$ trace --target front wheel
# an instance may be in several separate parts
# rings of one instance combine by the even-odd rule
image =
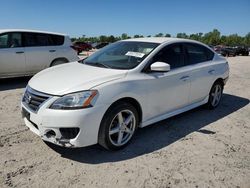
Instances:
[[[139,119],[137,110],[129,103],[122,102],[115,105],[108,110],[105,114],[102,120],[99,132],[99,136],[98,140],[99,144],[106,148],[106,149],[113,150],[117,150],[122,148],[126,146],[131,140],[138,126],[138,121]]]
[[[209,96],[209,100],[207,104],[207,106],[210,108],[208,109],[213,109],[217,107],[219,104],[220,103],[223,91],[223,84],[219,82],[215,82],[211,89]]]

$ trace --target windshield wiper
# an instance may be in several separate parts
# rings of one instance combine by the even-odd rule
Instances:
[[[94,66],[107,68],[111,68],[111,67],[105,64],[99,62],[91,63],[85,62],[86,65],[90,65]]]

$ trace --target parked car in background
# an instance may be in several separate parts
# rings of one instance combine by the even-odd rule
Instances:
[[[78,60],[78,57],[76,53],[71,47],[72,43],[69,37],[63,34],[39,31],[27,30],[0,30],[0,78],[11,77],[16,77],[20,76],[33,75],[38,72],[46,68],[60,64]]]
[[[237,55],[248,56],[249,54],[248,48],[243,46],[239,46],[235,48],[236,54]]]
[[[91,46],[93,46],[93,48],[98,49],[102,48],[109,44],[108,42],[103,42],[101,43],[95,43]]]
[[[226,56],[231,56],[235,57],[237,55],[236,50],[235,48],[229,47],[224,47],[226,48],[222,48],[221,51],[221,55]]]
[[[83,51],[88,51],[92,49],[92,48],[91,44],[84,42],[74,42],[73,45],[74,48],[77,52],[79,54]]]
[[[22,112],[25,123],[32,131],[46,141],[65,147],[81,147],[99,143],[104,147],[111,150],[121,149],[130,142],[138,127],[144,127],[154,123],[205,104],[211,109],[216,108],[219,104],[222,97],[223,88],[229,77],[229,66],[227,60],[213,52],[209,47],[199,42],[185,39],[165,38],[151,38],[130,39],[114,43],[98,51],[82,61],[63,65],[42,71],[33,77],[29,82],[22,100]]]
[[[236,53],[236,49],[231,47],[219,46],[215,46],[214,48],[215,52],[225,57],[226,56],[233,56],[233,57],[237,55]]]

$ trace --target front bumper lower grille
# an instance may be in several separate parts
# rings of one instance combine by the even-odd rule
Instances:
[[[62,137],[62,138],[67,139],[71,139],[75,138],[78,134],[80,130],[79,128],[62,128],[58,129],[60,130]]]

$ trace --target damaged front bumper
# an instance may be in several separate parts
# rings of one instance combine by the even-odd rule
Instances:
[[[82,147],[97,144],[98,140],[98,133],[100,124],[102,117],[106,110],[106,106],[97,106],[96,108],[92,108],[76,110],[57,110],[49,109],[50,102],[47,104],[42,105],[38,112],[36,113],[33,112],[22,103],[22,115],[26,126],[33,132],[40,137],[45,141],[61,146],[66,147]]]

